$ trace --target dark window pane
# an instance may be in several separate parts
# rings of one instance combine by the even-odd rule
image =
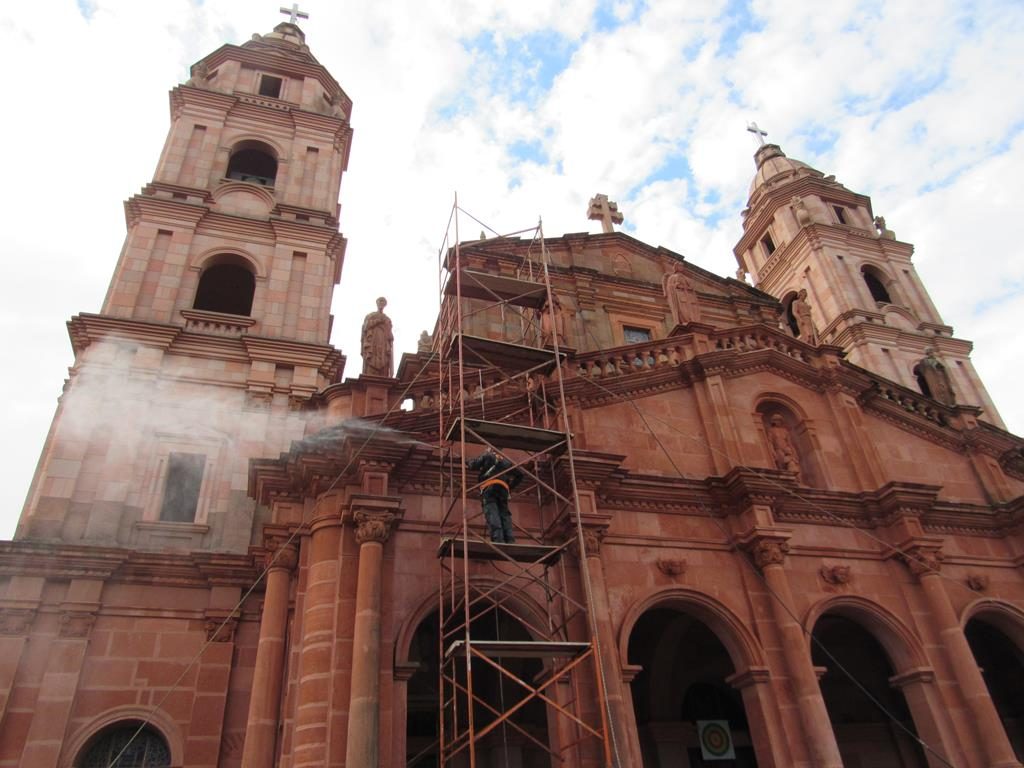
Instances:
[[[251,311],[255,287],[255,279],[253,274],[245,268],[230,264],[219,264],[206,269],[200,278],[194,305],[194,309],[248,316]]]
[[[136,735],[138,725],[120,726],[108,731],[97,739],[89,749],[80,763],[75,764],[81,768],[168,768],[171,763],[168,746],[160,736],[149,728],[144,728]]]
[[[206,459],[204,454],[180,453],[171,453],[168,458],[168,466],[160,519],[171,522],[193,522],[198,504],[200,488]]]
[[[260,81],[259,94],[266,97],[279,98],[282,86],[282,79],[267,75],[263,75]]]
[[[629,344],[646,342],[651,340],[651,333],[648,329],[636,328],[626,326],[623,330],[625,343]]]

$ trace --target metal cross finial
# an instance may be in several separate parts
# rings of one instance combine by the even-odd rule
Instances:
[[[298,18],[307,19],[309,18],[309,14],[299,10],[297,3],[293,3],[291,8],[280,7],[280,13],[290,15],[289,23],[294,24]]]
[[[588,219],[601,221],[604,234],[614,232],[613,224],[622,224],[624,218],[622,213],[618,209],[617,203],[609,200],[606,194],[597,194],[590,201],[588,207]]]
[[[747,127],[747,131],[754,134],[759,142],[759,146],[764,146],[765,142],[763,137],[768,136],[767,132],[757,126],[756,122],[750,122]]]

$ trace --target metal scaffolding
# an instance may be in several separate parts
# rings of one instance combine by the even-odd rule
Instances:
[[[439,528],[439,765],[444,766],[509,766],[509,742],[548,755],[552,766],[612,766],[613,747],[579,504],[571,431],[565,405],[563,374],[567,355],[558,338],[548,259],[541,223],[525,230],[464,243],[459,238],[460,217],[474,218],[460,208],[456,197],[439,255],[440,314],[433,344],[439,360],[440,523]],[[515,544],[490,542],[479,499],[480,484],[465,463],[482,446],[508,461],[527,479],[514,500]],[[488,270],[488,252],[508,263],[511,254],[518,262],[512,275]]]

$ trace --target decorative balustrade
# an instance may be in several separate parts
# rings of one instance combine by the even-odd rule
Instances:
[[[220,336],[240,336],[257,322],[252,317],[192,309],[193,310],[181,310],[181,314],[185,319],[187,331]]]
[[[752,328],[715,333],[710,339],[715,350],[734,350],[738,352],[743,352],[767,349],[773,349],[801,362],[809,362],[809,356],[802,344],[790,340],[778,334]]]
[[[877,397],[895,404],[908,412],[918,414],[931,421],[942,426],[949,426],[949,420],[941,408],[928,398],[922,395],[917,395],[903,388],[878,382],[877,387]]]
[[[684,345],[673,340],[661,340],[661,341],[635,345],[629,347],[578,356],[569,367],[570,376],[577,376],[585,378],[595,378],[619,376],[662,368],[678,366],[684,358]]]

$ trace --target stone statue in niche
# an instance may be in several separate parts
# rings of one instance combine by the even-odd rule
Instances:
[[[811,224],[813,220],[811,214],[801,196],[793,196],[791,200],[790,206],[793,211],[798,224],[801,228]]]
[[[934,348],[927,348],[924,357],[913,370],[922,384],[922,393],[929,396],[943,404],[952,406],[956,403],[954,390],[948,372],[942,362],[936,357]]]
[[[882,239],[886,239],[895,240],[895,235],[893,231],[887,228],[885,218],[882,216],[876,216],[873,221],[875,227],[877,231],[877,236]]]
[[[779,469],[795,473],[797,482],[801,482],[801,466],[799,456],[788,428],[781,414],[776,413],[770,417],[767,432],[776,467]]]
[[[818,341],[817,334],[811,316],[811,307],[807,299],[807,289],[801,289],[792,303],[791,308],[798,328],[799,336],[801,340],[813,345],[817,345]]]
[[[547,300],[540,312],[541,345],[545,347],[554,347],[556,338],[559,347],[566,346],[565,325],[565,316],[561,301],[557,294],[552,293],[553,309]]]
[[[663,280],[663,290],[668,302],[675,326],[700,321],[700,307],[693,281],[686,274],[682,263],[676,263],[673,269]]]
[[[393,377],[393,337],[391,320],[383,311],[387,303],[386,298],[381,297],[376,300],[377,310],[368,314],[365,318],[362,328],[361,345],[361,351],[363,359],[363,374],[386,377]]]

